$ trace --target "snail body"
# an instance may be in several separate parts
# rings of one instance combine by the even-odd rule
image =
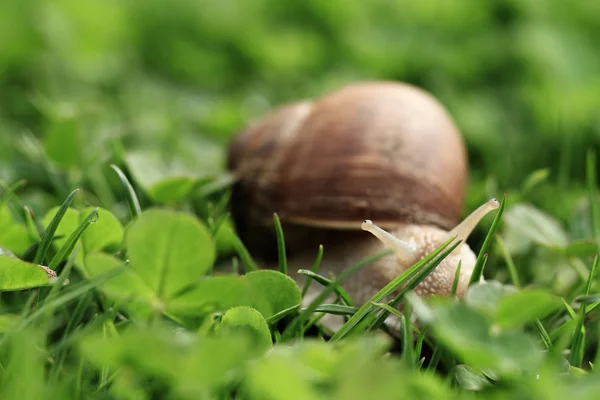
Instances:
[[[387,248],[394,251],[392,256],[382,258],[359,271],[342,286],[357,304],[362,304],[394,278],[452,237],[464,241],[414,290],[418,296],[449,295],[459,261],[461,266],[457,296],[464,295],[475,261],[475,255],[465,241],[481,218],[499,205],[495,199],[488,201],[460,223],[468,179],[468,162],[463,138],[448,112],[435,98],[419,88],[399,82],[365,82],[347,86],[315,100],[305,100],[280,106],[247,128],[233,140],[229,150],[228,167],[237,177],[232,196],[232,214],[238,234],[254,255],[268,260],[276,249],[272,213],[277,213],[282,221],[288,250],[290,268],[311,268],[319,244],[324,244],[324,258],[318,272],[323,275],[337,274],[354,263]],[[292,270],[291,274],[300,284],[303,279]]]

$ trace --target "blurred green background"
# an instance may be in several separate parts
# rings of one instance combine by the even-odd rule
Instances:
[[[224,146],[246,123],[265,114],[270,108],[297,98],[317,96],[350,82],[366,79],[396,79],[419,85],[437,96],[450,110],[468,141],[472,178],[470,205],[476,205],[489,194],[499,195],[520,186],[535,169],[548,168],[549,179],[530,194],[530,200],[566,222],[575,211],[584,188],[586,151],[600,143],[600,54],[595,40],[600,36],[600,2],[568,2],[553,0],[438,1],[244,0],[159,1],[73,0],[4,0],[0,11],[0,176],[5,182],[23,178],[30,181],[25,195],[32,207],[44,210],[62,200],[75,185],[86,185],[104,207],[114,203],[109,163],[125,164],[143,187],[156,185],[153,199],[168,202],[175,199],[163,195],[175,187],[183,199],[191,186],[164,184],[163,178],[191,179],[222,178]]]
[[[485,270],[486,278],[508,283],[517,275],[524,286],[545,286],[572,304],[586,289],[592,257],[599,252],[600,228],[594,236],[587,183],[588,151],[600,147],[600,1],[541,0],[369,0],[51,0],[0,0],[0,185],[0,196],[9,193],[3,185],[28,180],[11,201],[0,198],[0,251],[9,250],[24,259],[33,259],[30,249],[39,241],[28,232],[26,204],[42,222],[76,187],[83,190],[72,203],[75,209],[96,205],[114,213],[125,225],[130,219],[125,189],[110,164],[119,165],[132,179],[144,209],[154,204],[193,211],[203,220],[223,216],[228,204],[222,190],[232,182],[224,167],[226,145],[245,125],[285,102],[319,95],[358,80],[397,80],[413,83],[432,93],[450,110],[466,139],[472,169],[466,213],[490,197],[510,194]],[[374,360],[375,341],[339,352],[336,346],[310,347],[290,352],[284,341],[271,359],[245,364],[241,341],[211,343],[180,357],[185,334],[167,342],[142,326],[143,335],[99,345],[90,341],[88,357],[103,368],[97,394],[105,384],[105,359],[126,354],[134,369],[121,368],[115,390],[138,389],[132,377],[174,372],[181,383],[205,390],[222,368],[241,366],[257,389],[271,388],[274,396],[290,396],[286,390],[326,388],[345,380],[343,395],[409,393],[447,398],[445,386],[428,374],[403,375]],[[78,358],[66,359],[80,326],[94,327],[96,314],[114,319],[90,288],[83,296],[77,293],[85,285],[73,279],[64,297],[45,299],[41,309],[60,310],[43,324],[47,338],[16,329],[15,340],[0,343],[3,391],[46,393],[41,366],[51,363],[52,376],[79,391],[91,390],[100,371]],[[518,337],[495,336],[480,311],[496,305],[497,287],[490,302],[474,295],[468,308],[447,311],[440,343],[459,343],[450,359],[493,360],[505,370],[538,351]],[[570,329],[583,328],[583,320],[569,319],[563,309],[545,323],[562,361],[562,345],[586,351],[586,358],[570,364],[584,369],[597,347],[598,317],[585,314],[587,338],[570,341]],[[505,381],[499,386],[498,399],[515,383],[515,393],[536,392],[522,398],[565,398],[592,386],[559,386],[559,375],[540,373],[535,380]],[[1,334],[14,314],[29,320],[29,292],[2,295]],[[230,220],[217,228],[215,232],[218,261],[229,266],[234,252]],[[477,253],[493,218],[486,217],[470,240]],[[192,246],[209,240],[194,236],[176,246],[212,254],[212,247]],[[55,305],[75,293],[78,302],[74,309]],[[218,291],[226,301],[237,286],[223,290]],[[516,274],[509,275],[509,259],[514,259]],[[275,290],[261,292],[281,302]],[[46,342],[61,342],[50,350],[43,350]],[[146,254],[141,239],[137,251]],[[282,293],[288,289],[274,281]],[[597,294],[597,274],[592,292]]]

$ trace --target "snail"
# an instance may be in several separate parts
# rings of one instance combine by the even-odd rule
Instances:
[[[301,286],[306,278],[293,272],[300,268],[311,269],[320,243],[324,246],[324,254],[318,273],[322,275],[337,275],[353,264],[386,248],[393,250],[393,254],[379,259],[351,276],[342,286],[357,305],[362,305],[394,278],[452,237],[463,241],[414,291],[419,296],[450,295],[459,261],[461,266],[456,296],[464,296],[477,257],[465,241],[482,218],[500,205],[496,199],[488,200],[459,223],[463,211],[468,179],[468,167],[466,145],[455,122],[440,102],[424,90],[404,82],[370,81],[351,84],[312,100],[304,100],[281,105],[242,130],[229,145],[228,166],[237,179],[232,191],[231,210],[237,233],[252,254],[268,267],[276,265],[277,247],[272,214],[277,213],[282,223],[291,275]]]

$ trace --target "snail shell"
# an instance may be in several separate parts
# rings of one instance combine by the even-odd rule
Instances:
[[[391,229],[407,223],[432,225],[449,230],[458,222],[463,208],[468,175],[466,151],[461,135],[451,117],[439,102],[425,91],[407,84],[392,82],[366,82],[350,85],[313,101],[301,101],[279,107],[241,133],[230,145],[228,165],[238,179],[232,200],[232,212],[241,238],[251,243],[262,225],[266,234],[271,230],[273,213],[277,213],[282,221],[302,226],[358,231],[363,220],[368,219],[375,221],[382,227]]]

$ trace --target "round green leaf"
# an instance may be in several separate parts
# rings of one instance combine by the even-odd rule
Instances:
[[[496,320],[499,325],[505,328],[519,327],[524,324],[543,318],[562,307],[562,302],[560,298],[548,292],[541,290],[528,290],[511,295],[505,298],[500,302]]]
[[[508,230],[522,236],[535,243],[552,247],[565,247],[568,243],[568,239],[567,235],[556,218],[546,213],[531,205],[524,203],[520,203],[511,207],[504,215],[504,220]],[[510,234],[504,235],[508,238]]]
[[[519,332],[494,332],[490,318],[463,303],[448,303],[438,307],[434,310],[424,310],[428,307],[421,302],[419,306],[412,308],[420,315],[425,312],[433,316],[429,321],[435,337],[456,356],[472,367],[482,370],[492,369],[501,376],[514,376],[526,371],[531,371],[538,367],[542,359],[542,354],[536,343],[529,335]]]
[[[465,300],[468,305],[474,308],[485,312],[490,315],[494,315],[502,298],[516,291],[517,290],[513,286],[503,285],[499,282],[494,280],[477,283],[469,287],[465,295]]]
[[[289,277],[277,271],[265,270],[250,272],[243,276],[225,275],[205,277],[199,281],[193,289],[169,300],[167,304],[169,312],[178,315],[200,315],[204,313],[219,311],[224,312],[231,308],[239,306],[248,306],[260,312],[266,319],[281,311],[297,305],[301,303],[301,295],[296,283]]]
[[[189,214],[161,209],[154,209],[143,212],[138,219],[134,221],[127,231],[125,240],[130,261],[132,266],[146,283],[160,299],[165,300],[169,299],[178,291],[196,281],[211,269],[215,258],[214,244],[209,231],[200,221]]]
[[[6,256],[0,256],[0,291],[6,291],[23,290],[43,286],[50,285],[50,279],[46,271],[42,268],[34,264],[23,261],[22,260]]]
[[[43,143],[45,151],[49,158],[61,166],[66,168],[73,167],[83,167],[84,163],[85,146],[81,136],[79,122],[77,118],[73,118],[56,119],[50,122],[44,137]]]
[[[232,308],[223,315],[221,322],[217,329],[218,332],[223,332],[242,333],[248,335],[255,343],[255,348],[259,351],[265,351],[272,347],[272,342],[270,330],[262,314],[258,311],[252,308],[245,306]]]
[[[198,181],[195,178],[183,176],[184,177],[170,177],[163,180],[148,188],[148,194],[156,203],[167,204],[173,202],[178,202],[183,200],[190,196]]]
[[[452,371],[456,380],[461,387],[467,390],[474,391],[478,391],[488,387],[492,384],[480,373],[478,373],[467,365],[461,365],[454,366],[453,371]]]
[[[149,304],[153,298],[153,292],[133,269],[127,268],[121,273],[109,280],[101,284],[99,288],[112,297],[131,300],[140,300]],[[115,269],[121,267],[124,263],[120,260],[108,254],[98,252],[89,254],[85,259],[85,265],[91,279],[100,276],[104,275]]]
[[[126,156],[126,163],[134,178],[145,190],[152,200],[158,203],[165,203],[176,202],[184,199],[190,194],[197,182],[198,178],[195,173],[197,169],[182,162],[180,158],[175,159],[162,156],[159,152],[141,151],[129,152]]]
[[[264,303],[257,307],[266,319],[277,313],[301,303],[302,299],[300,291],[295,281],[288,276],[278,271],[270,270],[260,270],[258,271],[253,271],[245,275],[245,278],[248,282],[256,300],[261,299]]]
[[[251,298],[251,293],[247,282],[243,276],[212,276],[201,279],[194,288],[170,300],[167,305],[169,313],[181,315],[200,315],[207,312],[224,311],[233,307],[245,305],[253,305],[254,303]]]
[[[109,211],[105,209],[99,208],[98,211],[98,220],[86,230],[82,236],[84,251],[87,254],[106,249],[107,247],[119,245],[122,243],[124,235],[124,230],[119,220]],[[94,210],[93,206],[82,211],[80,215],[82,220]]]
[[[17,254],[23,254],[32,243],[28,235],[27,230],[24,226],[17,223],[9,211],[5,206],[0,206],[0,228],[0,247]]]

